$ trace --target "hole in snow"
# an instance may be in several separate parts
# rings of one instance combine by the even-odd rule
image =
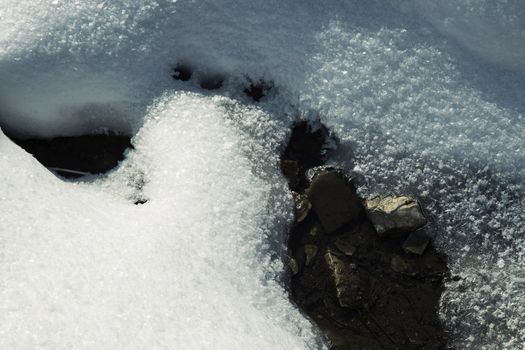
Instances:
[[[222,75],[216,74],[214,75],[205,76],[201,79],[200,83],[200,87],[207,90],[215,90],[219,89],[223,86],[224,78]]]
[[[251,81],[249,86],[248,87],[244,89],[244,93],[249,97],[251,97],[254,101],[259,102],[273,87],[273,83],[271,82],[266,82],[262,80],[260,80],[255,82]]]
[[[336,148],[337,140],[327,127],[321,123],[312,123],[305,121],[301,121],[296,123],[293,127],[291,135],[287,145],[281,157],[281,171],[288,177],[290,189],[297,192],[301,188],[305,188],[308,181],[306,177],[306,171],[311,168],[324,164],[330,152]]]
[[[173,68],[173,72],[172,77],[176,80],[186,81],[190,80],[193,72],[192,68],[190,66],[182,64],[178,64]]]
[[[10,135],[9,136],[13,141],[29,153],[31,153],[38,161],[58,175],[68,178],[77,178],[86,175],[104,173],[114,168],[124,157],[125,151],[133,147],[131,144],[129,136],[109,132],[104,134],[93,134],[69,137],[43,138],[35,139],[20,138]]]

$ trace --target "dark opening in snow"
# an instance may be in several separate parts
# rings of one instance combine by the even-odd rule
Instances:
[[[251,82],[249,86],[248,87],[244,89],[244,93],[255,101],[258,102],[273,88],[273,83],[268,83],[264,81],[261,80],[256,82]]]
[[[300,121],[293,126],[291,135],[287,145],[281,157],[281,169],[283,174],[287,176],[291,190],[295,191],[299,191],[307,186],[306,171],[311,168],[322,165],[325,163],[332,147],[338,142],[330,133],[327,127],[321,124],[314,127],[309,123],[305,121]]]
[[[112,133],[105,134],[96,134],[68,137],[61,137],[46,139],[24,139],[9,135],[13,141],[29,153],[30,153],[42,164],[54,172],[66,178],[77,178],[85,175],[105,173],[115,167],[122,160],[127,149],[133,148],[131,144],[129,136]]]
[[[200,82],[200,87],[207,90],[215,90],[219,89],[223,86],[224,78],[222,75],[212,75],[208,76],[204,76]]]
[[[187,81],[192,78],[191,77],[193,72],[191,68],[188,65],[180,64],[173,68],[173,72],[172,77],[176,80]]]

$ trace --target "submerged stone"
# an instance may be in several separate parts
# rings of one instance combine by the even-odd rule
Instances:
[[[407,238],[403,244],[402,247],[406,252],[418,255],[422,255],[430,242],[430,238],[424,231],[418,230],[419,231],[412,232]]]
[[[306,196],[297,193],[292,191],[292,195],[294,199],[295,203],[295,216],[296,222],[302,222],[307,216],[312,206],[310,202]]]
[[[316,213],[323,228],[327,234],[333,233],[344,225],[356,219],[361,211],[361,204],[359,199],[356,194],[355,187],[345,177],[334,170],[318,173],[313,179],[306,193]]]
[[[401,256],[396,255],[391,258],[391,266],[392,270],[399,273],[403,273],[409,270],[410,266],[409,265]]]
[[[347,256],[351,256],[355,254],[358,248],[347,241],[343,239],[336,239],[334,243],[337,249]]]
[[[299,272],[299,266],[296,259],[292,257],[288,257],[287,262],[287,264],[289,268],[293,275],[297,275]]]
[[[312,263],[316,256],[318,251],[318,247],[314,245],[310,244],[308,244],[304,246],[304,252],[306,261],[305,262],[306,266],[311,266]]]
[[[319,235],[323,233],[322,229],[318,226],[312,226],[310,230],[308,230],[308,234],[313,237],[319,236]]]
[[[412,232],[425,225],[427,221],[422,212],[419,203],[415,198],[407,196],[401,196],[397,197],[391,196],[384,197],[378,196],[365,200],[365,206],[368,216],[379,236],[384,237],[398,237]]]
[[[361,308],[365,305],[363,301],[365,292],[363,288],[363,282],[359,275],[356,266],[342,259],[329,249],[328,249],[324,256],[328,269],[330,272],[335,288],[338,301],[341,307],[356,309]]]

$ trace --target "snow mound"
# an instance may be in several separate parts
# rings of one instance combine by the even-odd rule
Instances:
[[[251,138],[250,144],[260,146],[250,155],[270,162],[273,175],[266,177],[255,175],[243,145],[243,134],[226,113],[226,108],[238,108],[232,100],[187,94],[172,94],[159,99],[151,109],[146,123],[135,140],[136,152],[127,162],[139,159],[148,179],[145,190],[150,201],[140,207],[102,190],[96,185],[65,183],[54,177],[3,135],[0,140],[3,190],[10,194],[1,199],[0,210],[11,214],[0,223],[2,262],[0,269],[1,291],[0,348],[163,349],[178,347],[186,349],[218,348],[223,349],[298,349],[322,347],[310,325],[289,302],[286,293],[278,282],[283,270],[279,255],[284,245],[285,224],[290,218],[290,199],[285,190],[285,181],[277,175],[276,141]],[[260,122],[263,133],[276,127],[262,111],[242,109],[243,114]],[[124,172],[112,175],[113,186],[127,186]]]

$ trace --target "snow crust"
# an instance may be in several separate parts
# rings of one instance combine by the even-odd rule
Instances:
[[[213,0],[191,1],[54,1],[0,0],[0,126],[34,135],[71,135],[106,127],[139,134],[133,139],[137,148],[115,173],[87,184],[64,183],[54,178],[27,155],[4,138],[0,142],[1,211],[9,217],[0,224],[1,347],[106,348],[210,348],[316,348],[321,346],[310,324],[290,305],[283,287],[282,246],[291,203],[277,168],[278,144],[284,141],[292,117],[320,118],[336,131],[342,143],[334,163],[352,166],[363,194],[402,193],[419,195],[427,209],[438,248],[448,255],[452,273],[462,279],[448,282],[440,313],[458,349],[519,349],[525,342],[525,278],[524,205],[525,53],[524,7],[520,1],[463,0],[459,1],[245,1]],[[274,80],[276,88],[257,110],[240,93],[246,78]],[[197,89],[199,77],[218,73],[227,76],[226,86],[215,95]],[[171,82],[170,69],[175,62],[190,63],[196,71],[190,83]],[[149,197],[147,205],[134,208],[125,198]]]

